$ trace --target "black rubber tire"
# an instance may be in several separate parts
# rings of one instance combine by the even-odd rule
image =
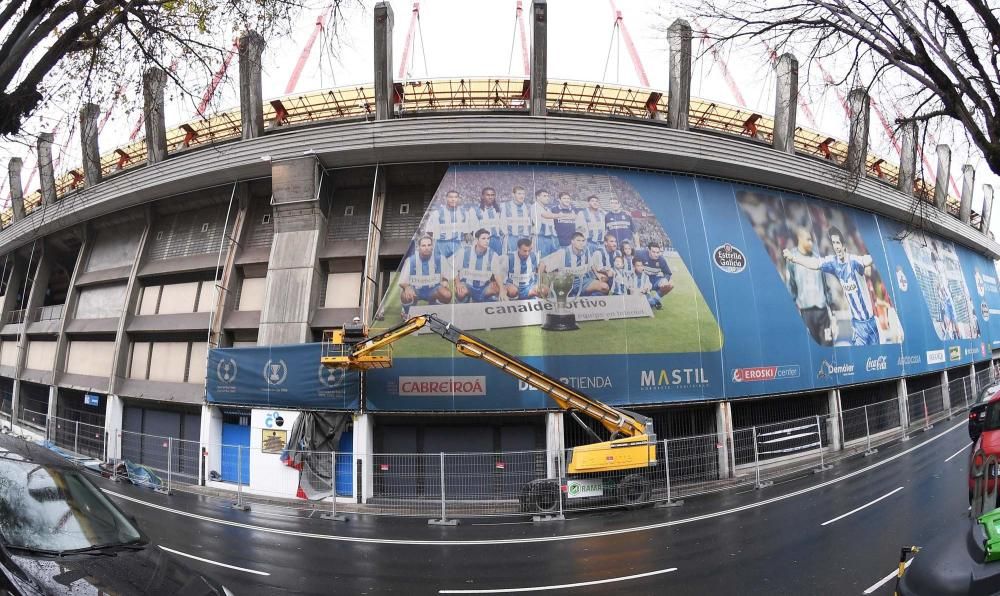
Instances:
[[[535,482],[531,487],[530,500],[532,506],[534,510],[540,513],[552,513],[558,510],[560,502],[560,492],[557,484],[550,481]]]
[[[648,479],[644,476],[640,474],[630,474],[622,479],[617,485],[616,490],[618,501],[621,505],[631,509],[637,508],[648,503],[651,495],[651,488]]]

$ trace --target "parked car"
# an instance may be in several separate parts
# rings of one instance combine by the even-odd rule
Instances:
[[[0,433],[0,594],[24,596],[94,593],[114,595],[198,595],[227,596],[231,594],[224,586],[183,565],[152,544],[133,519],[127,516],[87,477],[87,473],[46,448],[23,439]]]
[[[1000,384],[995,384],[985,388],[980,392],[980,396],[970,409],[969,413],[968,430],[970,438],[974,443],[978,439],[981,432],[986,414],[987,406],[992,402],[1000,398]]]

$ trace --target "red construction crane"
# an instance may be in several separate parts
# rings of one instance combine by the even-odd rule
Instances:
[[[411,17],[404,45],[401,59],[399,72],[397,78],[402,81],[407,79],[408,66],[411,56],[411,52],[415,43],[414,34],[419,25],[419,1],[415,0],[412,4]]]
[[[615,17],[614,26],[612,37],[613,39],[615,30],[619,32],[622,40],[624,40],[627,50],[640,83],[644,87],[648,88],[650,85],[640,57],[625,23],[622,12],[617,7],[614,0],[608,0]]]
[[[225,56],[222,64],[213,76],[213,78],[204,92],[200,102],[196,109],[197,114],[203,118],[205,117],[205,109],[211,101],[219,84],[223,79],[231,63],[233,57],[239,50],[238,39],[234,39],[233,44]]]
[[[320,33],[324,30],[326,21],[332,17],[337,5],[336,2],[331,2],[316,18],[315,25],[313,30],[306,42],[286,85],[284,94],[288,95],[294,92],[301,74],[311,54],[312,49]]]
[[[734,98],[738,106],[746,108],[747,104],[735,81],[732,76],[725,59],[719,53],[717,44],[712,44],[709,47],[713,60],[720,68],[724,79]],[[706,42],[709,38],[707,29],[700,26],[697,21],[693,21],[700,31],[701,45],[704,48]]]
[[[516,5],[516,15],[515,19],[517,30],[520,38],[523,68],[523,74],[530,77],[530,55],[527,38],[524,25],[522,0],[517,0]],[[511,52],[513,55],[513,46]]]

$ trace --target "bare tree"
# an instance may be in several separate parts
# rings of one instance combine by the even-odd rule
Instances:
[[[123,101],[126,96],[139,97],[140,93],[125,93],[131,85],[138,89],[141,73],[147,66],[156,65],[168,71],[184,92],[190,92],[183,83],[187,69],[202,70],[205,75],[197,78],[207,80],[240,32],[253,29],[265,36],[287,32],[298,12],[309,7],[298,0],[7,0],[0,4],[0,137],[19,134],[26,118],[45,105],[58,105],[84,96],[93,101]],[[322,0],[323,4],[332,6],[335,23],[342,0]]]
[[[711,0],[690,4],[689,12],[712,22],[713,44],[752,39],[764,42],[776,52],[797,51],[810,61],[831,58],[839,66],[840,80],[870,87],[877,85],[892,88],[901,114],[896,123],[925,122],[948,117],[958,122],[994,173],[1000,175],[1000,13],[988,0],[927,0],[923,3],[898,0]]]

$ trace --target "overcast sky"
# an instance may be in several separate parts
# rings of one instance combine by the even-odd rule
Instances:
[[[422,0],[410,75],[414,79],[514,75],[524,75],[519,39],[515,38],[515,0]],[[639,85],[639,79],[623,42],[612,44],[614,16],[610,0],[549,0],[549,78]],[[335,31],[326,31],[327,44],[316,43],[295,92],[299,92],[373,81],[373,51],[372,0],[363,3],[352,2],[344,11]],[[749,109],[766,114],[773,114],[774,76],[764,47],[750,45],[719,54],[724,66],[708,55],[694,62],[693,96],[733,105],[739,104],[722,73],[726,66]],[[667,89],[667,50],[662,29],[682,13],[670,2],[654,0],[616,0],[653,89]],[[264,98],[281,97],[304,45],[326,0],[312,0],[317,8],[303,14],[288,38],[270,40],[264,54]],[[805,88],[820,131],[843,140],[847,135],[847,119],[834,91],[823,86],[814,68],[813,81]],[[955,131],[942,130],[936,140],[952,145],[952,173],[960,185],[961,166],[968,162],[978,167],[973,205],[978,211],[982,201],[982,183],[992,183],[1000,194],[1000,180],[989,171],[978,152],[970,152],[968,142]],[[102,154],[127,143],[136,116],[113,111],[100,139]],[[394,0],[394,74],[398,73],[411,16],[411,2]],[[65,127],[56,138],[56,155],[64,154],[56,173],[61,174],[79,164],[79,137],[67,138]],[[213,105],[223,108],[237,106],[238,69],[235,59]],[[879,121],[873,115],[871,134],[872,151],[897,164],[899,159]],[[193,119],[195,101],[174,97],[167,109],[168,127]],[[25,160],[24,183],[35,165],[34,156],[24,145],[0,142],[0,164],[17,155]],[[78,110],[74,105],[33,118],[26,129],[35,131],[53,127],[53,119]],[[524,0],[525,31],[530,35],[529,0]],[[5,170],[0,195],[8,201]],[[188,81],[193,88],[205,88],[207,81]],[[875,96],[875,100],[891,106],[892,98]],[[704,43],[696,37],[693,48],[697,54]],[[994,219],[992,229],[1000,228],[1000,217]],[[836,64],[826,64],[827,69],[836,70]],[[809,126],[800,115],[800,125]],[[30,189],[37,188],[37,176]]]

